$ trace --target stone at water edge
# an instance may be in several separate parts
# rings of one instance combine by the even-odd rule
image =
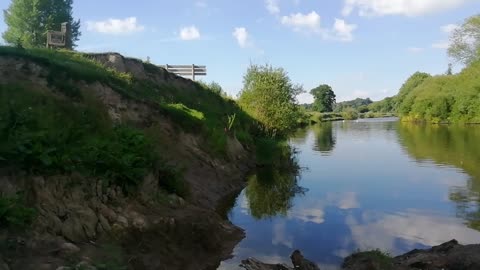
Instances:
[[[304,270],[320,270],[320,268],[314,263],[307,259],[305,259],[299,250],[295,250],[290,257],[295,269]]]
[[[266,264],[261,262],[256,259],[252,258],[247,259],[242,261],[241,267],[245,268],[247,270],[321,270],[316,264],[309,260],[304,258],[299,250],[295,250],[290,257],[294,266],[294,268],[289,267],[283,264]]]

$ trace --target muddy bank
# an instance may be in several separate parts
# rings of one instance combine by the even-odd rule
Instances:
[[[476,245],[461,245],[455,239],[427,250],[418,250],[416,249],[402,255],[393,258],[379,251],[360,252],[350,255],[345,259],[341,269],[348,270],[476,270],[480,269],[480,244]],[[242,261],[242,267],[248,270],[315,270],[320,268],[301,256],[300,251],[295,251],[291,257],[292,263],[294,267],[282,264],[266,264],[252,258]]]

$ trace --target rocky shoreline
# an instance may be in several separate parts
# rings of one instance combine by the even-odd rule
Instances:
[[[480,269],[480,244],[474,245],[461,245],[455,240],[450,241],[426,250],[413,250],[404,254],[393,258],[378,251],[358,252],[346,257],[341,268],[344,270],[476,270]],[[303,258],[299,250],[295,250],[290,258],[292,262],[293,267],[283,264],[269,264],[263,263],[253,258],[242,261],[241,267],[247,270],[319,270],[320,268],[307,259]]]

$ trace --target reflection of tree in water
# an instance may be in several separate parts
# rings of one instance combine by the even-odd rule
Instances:
[[[314,146],[314,150],[320,152],[324,154],[330,154],[333,150],[335,146],[336,142],[336,139],[333,133],[332,123],[331,122],[327,122],[319,125],[316,125],[312,127],[313,130],[316,138]]]
[[[456,205],[457,216],[465,220],[469,227],[480,231],[480,127],[476,126],[449,126],[427,125],[417,125],[409,123],[401,123],[398,128],[398,133],[400,142],[409,154],[417,160],[432,160],[438,164],[455,166],[462,169],[471,176],[466,186],[462,187],[451,187],[449,197]]]
[[[278,215],[286,215],[288,210],[292,207],[292,199],[298,194],[303,194],[307,191],[303,188],[298,186],[298,174],[290,170],[286,171],[282,171],[276,168],[266,167],[258,170],[257,173],[250,178],[245,192],[249,205],[250,213],[254,218],[259,219],[271,217]]]

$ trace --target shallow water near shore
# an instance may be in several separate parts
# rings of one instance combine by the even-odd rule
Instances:
[[[300,249],[305,257],[319,264],[322,269],[339,269],[344,258],[356,250],[380,249],[396,256],[416,248],[425,248],[445,242],[454,238],[463,244],[480,243],[480,126],[440,126],[403,123],[391,118],[326,123],[299,130],[291,139],[291,143],[298,151],[298,161],[302,169],[299,176],[271,173],[267,181],[260,173],[251,177],[247,186],[238,196],[228,216],[233,223],[246,231],[246,238],[235,247],[233,258],[222,263],[219,270],[237,269],[241,260],[251,256],[268,263],[288,263],[291,252],[295,249]]]

